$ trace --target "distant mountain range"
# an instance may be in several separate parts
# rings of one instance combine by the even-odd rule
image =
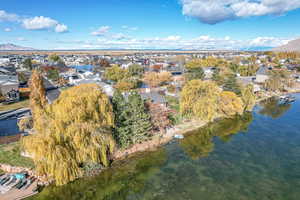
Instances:
[[[238,49],[241,51],[290,51],[299,51],[300,53],[300,37],[299,39],[291,41],[287,44],[279,47],[274,48],[270,47],[263,47],[259,46],[246,48]],[[123,50],[127,51],[134,50],[145,51],[149,50],[168,51],[198,51],[201,49],[81,49],[83,50],[79,49],[74,50],[75,49],[69,51],[83,51],[102,50],[118,50],[122,51]],[[17,45],[10,43],[6,43],[8,44],[0,44],[0,51],[24,51],[37,50],[29,47],[25,47]],[[215,49],[202,49],[202,51],[217,51],[219,50]],[[65,50],[60,50],[62,51],[67,51],[67,49]],[[53,50],[49,50],[47,51],[51,51]],[[224,52],[225,51],[227,50],[223,50]],[[58,51],[60,51],[59,50],[55,50]]]
[[[0,51],[23,51],[30,50],[34,50],[33,48],[20,46],[14,44],[8,43],[6,44],[0,44]]]
[[[295,51],[300,52],[300,37],[299,39],[293,40],[289,42],[288,43],[288,44],[275,48],[272,50],[275,51],[288,52]]]

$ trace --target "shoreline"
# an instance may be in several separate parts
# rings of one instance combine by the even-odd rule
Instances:
[[[138,144],[136,144],[127,149],[121,149],[116,152],[115,153],[113,157],[115,162],[116,161],[117,161],[125,159],[133,156],[137,153],[148,151],[152,151],[159,147],[164,145],[173,140],[175,135],[178,134],[185,135],[188,133],[196,130],[202,128],[210,123],[214,123],[218,120],[220,119],[224,119],[224,117],[220,117],[222,118],[217,118],[210,122],[208,121],[192,120],[176,125],[167,131],[165,133],[154,136],[151,140]],[[296,88],[288,91],[289,92],[272,93],[271,96],[265,96],[261,98],[257,99],[255,105],[257,105],[261,102],[267,99],[274,97],[278,97],[282,95],[293,94],[300,93],[300,89]],[[253,108],[252,111],[250,112],[253,112]]]
[[[153,136],[150,140],[143,142],[139,144],[136,144],[127,149],[119,149],[114,153],[112,157],[113,158],[112,167],[116,163],[135,156],[140,153],[150,151],[148,152],[154,151],[170,142],[170,141],[174,140],[174,137],[176,134],[185,135],[193,131],[197,130],[206,126],[211,123],[215,123],[219,120],[225,118],[223,117],[219,118],[216,118],[212,121],[188,120],[184,120],[183,122],[168,129],[164,132],[160,132]],[[300,89],[295,89],[288,92],[275,93],[271,93],[271,95],[266,96],[256,99],[256,105],[265,100],[274,97],[278,97],[282,95],[300,93]],[[105,170],[111,168],[109,167],[100,170],[93,174],[77,178],[80,179],[86,177],[92,177],[100,174]],[[51,182],[45,182],[40,179],[37,185],[45,187],[51,184]],[[0,164],[0,169],[6,164]],[[12,167],[19,168],[16,166],[10,166]],[[30,170],[34,174],[34,170]],[[34,176],[40,178],[42,177]],[[34,193],[34,195],[38,193]]]

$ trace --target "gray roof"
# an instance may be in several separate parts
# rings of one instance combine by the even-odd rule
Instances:
[[[9,85],[14,84],[18,85],[19,84],[18,77],[19,76],[13,75],[0,75],[0,85]]]
[[[166,104],[165,103],[167,102],[165,98],[157,92],[155,92],[151,91],[151,92],[140,93],[141,97],[145,100],[150,100],[154,103]]]
[[[267,71],[267,67],[261,66],[263,67],[260,67],[256,73],[256,75],[268,75]]]

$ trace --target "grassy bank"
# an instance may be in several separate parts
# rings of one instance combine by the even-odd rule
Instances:
[[[15,143],[8,144],[2,145],[0,145],[0,163],[3,164],[9,164],[9,165],[22,167],[33,168],[34,166],[33,162],[31,159],[21,156],[20,145],[19,141]]]
[[[26,100],[22,100],[18,102],[10,104],[5,105],[1,104],[0,105],[0,112],[5,111],[17,109],[28,107],[29,107],[29,101],[27,98]]]

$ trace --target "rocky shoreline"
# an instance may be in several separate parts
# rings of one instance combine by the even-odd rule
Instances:
[[[123,160],[129,157],[131,157],[138,153],[148,151],[154,151],[158,148],[164,145],[173,140],[175,135],[179,134],[184,135],[192,131],[196,130],[209,124],[211,122],[207,121],[191,120],[187,120],[182,123],[171,128],[167,129],[167,131],[163,133],[159,133],[149,140],[139,144],[136,144],[127,149],[121,149],[115,152],[112,158],[114,161],[118,161]],[[46,186],[52,183],[49,181],[44,181],[46,177],[37,176],[35,171],[32,169],[21,167],[13,166],[5,164],[0,164],[0,169],[6,172],[11,173],[17,173],[26,171],[30,176],[34,176],[39,179],[38,184],[40,186]],[[269,98],[288,94],[299,93],[300,89],[293,89],[288,92],[284,93],[271,93],[261,98],[258,98],[256,102],[257,104],[260,102],[265,100]],[[98,171],[91,176],[101,173],[102,170],[106,170],[104,168]],[[216,119],[212,121],[216,121]]]

